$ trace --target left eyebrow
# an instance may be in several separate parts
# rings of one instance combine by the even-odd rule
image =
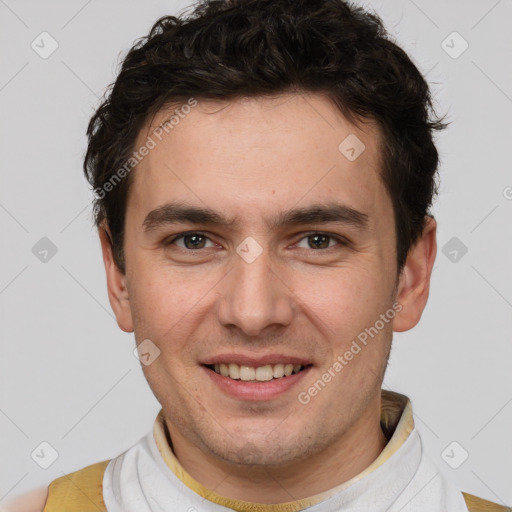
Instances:
[[[368,216],[367,214],[342,204],[334,203],[317,204],[306,207],[293,209],[278,215],[277,218],[269,223],[269,227],[274,228],[284,226],[291,226],[304,224],[335,223],[354,226],[360,229],[364,229],[368,228]]]
[[[363,230],[368,228],[368,215],[362,212],[345,205],[337,203],[329,203],[325,204],[315,204],[305,207],[292,209],[278,214],[275,218],[266,221],[267,227],[270,229],[307,224],[334,223],[353,226]],[[197,224],[228,227],[238,226],[239,218],[227,218],[223,214],[208,208],[195,206],[180,202],[171,202],[160,206],[148,213],[143,222],[142,226],[144,232],[149,232],[164,226],[178,223]]]

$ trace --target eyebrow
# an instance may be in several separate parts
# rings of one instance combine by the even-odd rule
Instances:
[[[280,213],[274,218],[266,221],[266,225],[270,229],[304,224],[335,223],[352,226],[361,229],[366,229],[368,225],[368,215],[362,212],[345,205],[332,203],[313,204],[307,207],[296,208]],[[142,227],[144,232],[148,233],[168,225],[179,223],[199,224],[222,227],[231,227],[239,225],[239,219],[235,217],[229,218],[218,212],[206,207],[198,207],[179,202],[171,202],[160,206],[148,213],[143,222]]]

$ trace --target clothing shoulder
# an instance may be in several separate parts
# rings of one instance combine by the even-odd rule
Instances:
[[[48,487],[40,488],[23,495],[16,499],[3,505],[2,512],[90,512],[107,512],[103,500],[103,492],[102,485],[104,472],[110,460],[88,466],[80,470],[54,480]]]
[[[106,508],[103,500],[103,475],[107,465],[111,461],[107,460],[102,462],[91,465],[73,473],[66,475],[55,480],[49,485],[48,497],[43,512],[106,512]]]
[[[488,501],[473,495],[463,492],[463,495],[467,505],[469,512],[512,512],[512,508]]]

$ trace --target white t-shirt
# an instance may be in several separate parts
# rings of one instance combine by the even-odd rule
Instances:
[[[462,493],[454,486],[448,482],[424,452],[419,434],[414,425],[411,405],[406,396],[383,390],[381,425],[390,432],[390,439],[378,458],[365,470],[348,481],[330,490],[306,499],[275,505],[257,504],[223,497],[204,487],[187,473],[175,457],[167,441],[162,411],[158,414],[153,431],[124,453],[111,460],[106,469],[103,480],[103,497],[108,512],[218,512],[232,510],[251,512],[294,512],[306,509],[311,512],[468,512]]]

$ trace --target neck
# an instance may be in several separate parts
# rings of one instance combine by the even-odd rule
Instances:
[[[325,450],[307,458],[285,466],[256,466],[242,467],[206,454],[177,431],[167,424],[167,428],[172,435],[172,445],[175,455],[182,466],[196,481],[217,494],[228,498],[264,504],[290,502],[316,495],[342,484],[362,472],[380,455],[386,444],[387,440],[380,426],[380,393],[375,398],[348,431]]]

